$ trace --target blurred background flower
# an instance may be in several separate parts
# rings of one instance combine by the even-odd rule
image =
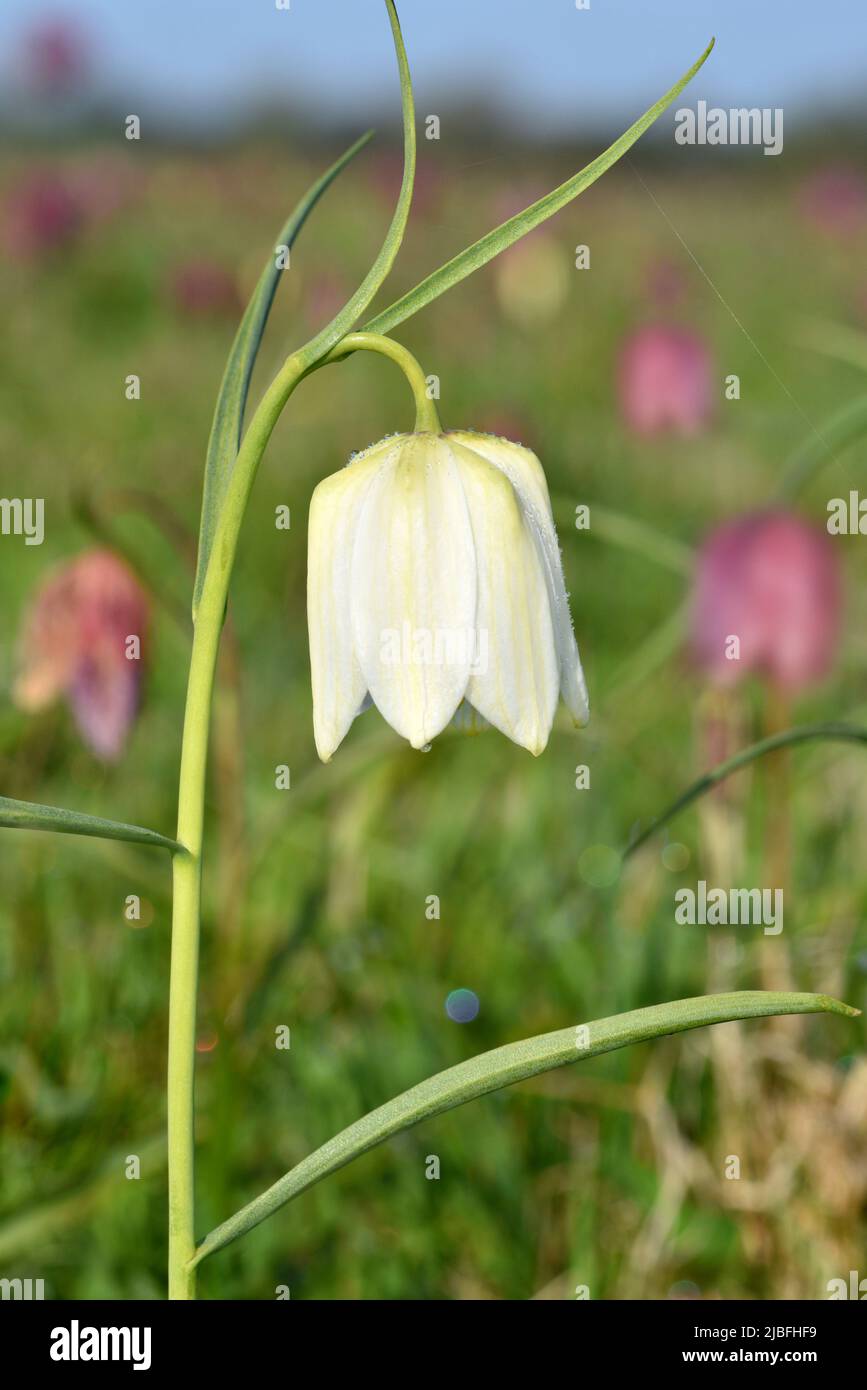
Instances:
[[[840,635],[842,588],[837,555],[828,534],[798,516],[781,510],[743,516],[716,529],[702,545],[699,555],[692,611],[692,646],[698,664],[716,683],[731,685],[752,672],[794,693],[827,675],[837,650]],[[739,643],[735,660],[728,648],[733,637]]]
[[[697,334],[683,328],[661,325],[649,325],[631,332],[621,350],[617,378],[621,412],[627,426],[637,434],[647,436],[668,433],[690,436],[700,433],[710,420],[713,401],[713,382],[710,352],[703,339]]]
[[[101,760],[114,761],[121,755],[138,707],[142,673],[142,661],[150,615],[149,598],[125,562],[108,550],[93,550],[63,564],[46,577],[31,600],[24,620],[19,674],[14,689],[15,700],[25,711],[36,712],[65,696],[84,742]],[[136,650],[130,647],[130,638],[138,642]]]
[[[805,179],[799,191],[799,199],[802,212],[814,229],[826,235],[849,240],[863,230],[867,221],[867,181],[862,170],[845,166],[820,168]]]
[[[82,230],[84,219],[81,200],[66,175],[49,169],[44,169],[26,176],[11,187],[6,196],[4,212],[4,240],[7,252],[14,258],[22,260],[37,260],[46,255],[61,251],[77,240]]]
[[[497,296],[504,317],[517,328],[532,330],[547,325],[559,315],[567,299],[571,263],[566,250],[553,235],[542,234],[538,231],[507,250],[496,262],[494,270]]]
[[[23,35],[22,58],[26,75],[39,92],[52,95],[64,94],[81,86],[88,74],[90,62],[90,46],[84,31],[70,16],[49,15],[37,19]]]

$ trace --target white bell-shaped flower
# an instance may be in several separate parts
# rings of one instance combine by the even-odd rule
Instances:
[[[559,694],[579,725],[586,723],[590,709],[571,620],[548,491],[541,463],[529,449],[494,436],[459,431],[395,435],[356,455],[344,469],[320,482],[312,497],[309,522],[308,605],[315,741],[320,758],[328,762],[357,714],[371,699],[391,726],[417,749],[427,746],[464,705],[535,755],[547,745]]]

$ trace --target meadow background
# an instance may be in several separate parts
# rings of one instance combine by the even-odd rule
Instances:
[[[369,711],[327,767],[313,751],[305,612],[306,512],[314,484],[383,434],[411,426],[411,400],[398,372],[366,355],[318,374],[296,392],[269,447],[251,500],[235,574],[214,732],[200,999],[198,1225],[203,1234],[345,1124],[426,1076],[500,1043],[656,1002],[723,989],[788,986],[867,1003],[867,761],[857,748],[819,743],[740,775],[620,868],[627,839],[714,758],[761,735],[774,713],[758,680],[719,696],[689,662],[684,617],[696,546],[719,521],[766,504],[811,430],[865,392],[864,370],[807,345],[817,323],[867,331],[865,149],[849,128],[812,125],[772,160],[755,151],[676,151],[670,138],[640,148],[521,248],[430,307],[397,334],[441,380],[444,426],[497,430],[534,447],[547,469],[593,710],[589,728],[577,734],[561,710],[547,753],[536,761],[497,734],[447,734],[419,756]],[[0,268],[0,463],[3,495],[46,498],[45,544],[0,537],[0,788],[4,793],[173,831],[198,503],[211,410],[239,313],[288,209],[342,145],[337,133],[267,122],[219,139],[123,139],[120,122],[66,119],[61,109],[49,130],[6,128],[0,149],[0,209],[8,237]],[[581,1284],[596,1298],[826,1297],[827,1280],[864,1268],[867,1096],[863,1022],[821,1017],[723,1026],[582,1063],[451,1112],[366,1155],[203,1266],[201,1297],[269,1299],[285,1284],[295,1299],[570,1299]],[[51,1298],[160,1298],[165,1270],[164,1080],[170,908],[168,860],[130,846],[4,831],[0,842],[0,1275],[44,1278]],[[141,713],[122,761],[104,767],[83,747],[63,706],[28,717],[9,698],[27,599],[50,566],[107,539],[136,564],[155,605]],[[418,206],[383,305],[465,244],[573,172],[603,144],[514,134],[480,118],[420,150]],[[252,390],[261,390],[287,351],[314,333],[362,278],[378,247],[400,179],[399,151],[389,126],[332,189],[302,234],[280,287]],[[627,335],[650,321],[687,326],[708,344],[718,389],[711,422],[695,437],[635,438],[618,409],[617,360]],[[845,626],[832,677],[794,702],[791,719],[865,719],[864,540],[837,538],[845,580]],[[675,926],[674,892],[683,885],[764,885],[787,819],[785,932]],[[81,211],[59,235],[21,245],[20,199],[34,179],[72,191]],[[862,484],[857,443],[816,475],[797,507],[823,525],[827,501]],[[461,1026],[443,1008],[456,987],[478,994],[479,1017]],[[845,199],[824,206],[816,175],[842,169]],[[291,766],[291,791],[275,790],[274,767]],[[141,922],[123,917],[128,894],[142,897]],[[124,399],[127,374],[141,376],[141,401]],[[740,375],[740,400],[723,398],[727,374]],[[141,1155],[141,1180],[124,1178],[128,1154]],[[573,528],[578,504],[591,506],[590,530]],[[275,1028],[291,1027],[291,1050],[274,1049]],[[279,504],[291,507],[291,531],[274,528]],[[590,765],[591,789],[575,790],[577,765]],[[424,1179],[429,1154],[440,1156],[441,1180]],[[590,246],[590,269],[575,269],[576,245]],[[725,1178],[728,1156],[740,1157],[741,1179]],[[430,894],[441,898],[439,921],[424,915]],[[716,294],[671,227],[710,274]]]

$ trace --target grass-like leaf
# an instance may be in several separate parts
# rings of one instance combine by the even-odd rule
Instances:
[[[486,235],[442,266],[367,323],[365,331],[385,334],[484,265],[565,206],[591,185],[619,160],[668,107],[702,66],[714,46],[713,38],[705,51],[676,84],[605,151],[575,176]]]
[[[867,398],[860,396],[847,404],[817,430],[810,433],[795,452],[785,470],[779,488],[780,500],[787,503],[792,501],[812,480],[822,467],[844,450],[867,434]]]
[[[174,854],[184,849],[178,842],[151,830],[57,807],[0,797],[0,827],[47,831],[123,841],[167,849]]]
[[[330,351],[353,327],[370,304],[390,270],[403,239],[409,215],[414,184],[416,157],[415,111],[409,65],[393,0],[385,0],[399,70],[404,140],[404,170],[396,206],[379,253],[357,290],[331,321],[306,344],[290,354],[267,389],[238,449],[234,438],[228,456],[230,465],[209,467],[202,512],[201,537],[194,604],[194,618],[213,556],[213,546],[221,526],[229,539],[219,560],[223,570],[230,569],[238,532],[258,465],[279,414],[298,382],[328,359]]]
[[[658,528],[638,518],[601,506],[594,501],[590,507],[591,522],[587,530],[576,529],[574,504],[563,496],[554,494],[551,499],[555,520],[561,529],[561,540],[569,533],[576,537],[600,540],[638,555],[680,575],[689,575],[694,567],[694,554],[689,546],[660,532]]]
[[[845,324],[820,320],[813,320],[806,323],[797,336],[800,344],[816,352],[853,367],[861,371],[867,371],[867,334],[858,329],[852,328]]]
[[[294,209],[278,235],[275,249],[269,257],[245,311],[229,355],[218,395],[207,449],[193,608],[195,618],[220,506],[239,447],[249,386],[258,352],[282,271],[276,252],[277,247],[291,248],[309,215],[329,186],[370,140],[373,132],[369,131],[358,140],[314,183]]]
[[[867,744],[867,729],[843,723],[826,722],[800,726],[768,737],[740,751],[697,779],[640,833],[633,838],[624,853],[624,857],[631,855],[683,809],[732,774],[762,756],[799,743],[816,740],[851,742]]]
[[[433,1076],[358,1120],[299,1163],[277,1182],[208,1235],[199,1246],[190,1265],[196,1265],[248,1231],[316,1183],[390,1137],[424,1120],[488,1093],[555,1068],[639,1042],[711,1024],[773,1015],[826,1012],[853,1017],[861,1012],[826,995],[751,991],[690,998],[645,1008],[515,1042],[487,1052]]]
[[[416,152],[415,111],[410,69],[397,14],[393,0],[385,0],[398,64],[401,93],[404,152],[404,164],[402,182],[391,223],[376,259],[356,292],[328,325],[301,350],[299,356],[308,371],[321,364],[335,346],[356,324],[360,316],[370,304],[389,273],[402,243],[410,211],[415,178]]]

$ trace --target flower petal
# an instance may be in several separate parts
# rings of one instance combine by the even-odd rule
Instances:
[[[90,651],[81,663],[69,692],[69,701],[77,727],[84,741],[94,754],[105,761],[114,762],[120,757],[138,709],[140,689],[140,667],[138,661],[127,660],[121,648],[104,643]]]
[[[351,560],[356,526],[365,497],[381,468],[394,455],[393,441],[389,440],[358,456],[343,469],[319,483],[311,499],[309,518],[307,603],[313,703],[314,736],[318,755],[325,762],[330,760],[362,706],[368,689],[353,651],[350,596],[351,584]]]
[[[437,435],[423,434],[399,437],[394,455],[372,484],[361,511],[352,558],[351,610],[354,647],[367,687],[384,718],[416,748],[423,748],[449,723],[465,693],[472,658],[476,610],[475,554],[466,503],[453,453]]]
[[[458,461],[473,530],[478,578],[477,639],[478,658],[467,685],[467,699],[482,716],[512,740],[537,755],[547,744],[558,698],[559,674],[549,598],[541,553],[517,493],[504,473],[472,449],[465,448],[451,436],[449,440]]]
[[[448,433],[446,439],[462,444],[480,454],[504,473],[519,496],[541,552],[550,602],[560,675],[560,694],[577,724],[586,724],[589,717],[589,702],[571,618],[560,553],[545,475],[539,460],[528,448],[495,436],[462,431]]]

